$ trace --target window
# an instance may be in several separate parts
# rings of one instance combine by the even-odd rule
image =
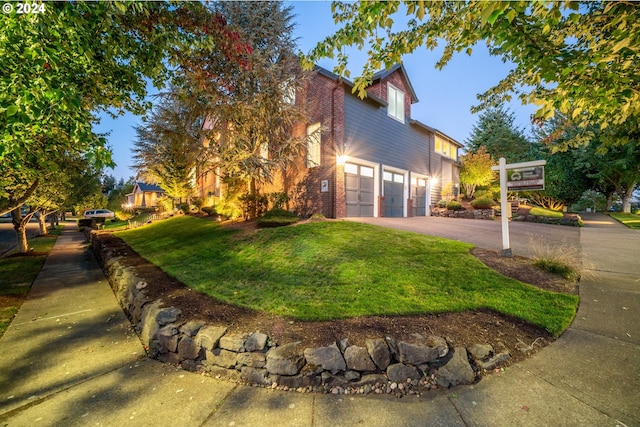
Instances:
[[[437,136],[435,138],[435,152],[439,154],[457,161],[457,147],[452,143],[444,140]]]
[[[319,166],[321,162],[321,127],[320,123],[316,123],[307,127],[307,159],[306,163],[308,168]]]
[[[388,93],[388,115],[401,122],[404,123],[405,118],[404,105],[404,93],[392,85],[387,83]]]
[[[294,82],[289,80],[282,83],[282,91],[283,95],[282,96],[283,102],[289,104],[294,105],[296,100],[296,88]]]

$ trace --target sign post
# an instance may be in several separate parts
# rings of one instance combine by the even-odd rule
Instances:
[[[528,191],[544,189],[544,166],[547,162],[544,160],[507,164],[505,157],[500,157],[498,166],[493,166],[491,169],[499,171],[500,175],[501,213],[502,237],[503,248],[500,256],[512,258],[513,256],[510,246],[509,229],[508,220],[510,208],[507,199],[507,191]],[[508,175],[507,170],[512,172]]]

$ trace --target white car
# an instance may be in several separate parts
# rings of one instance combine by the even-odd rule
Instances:
[[[115,216],[114,212],[111,211],[106,209],[94,209],[92,210],[88,210],[84,212],[83,217],[84,219],[101,218],[114,218]]]

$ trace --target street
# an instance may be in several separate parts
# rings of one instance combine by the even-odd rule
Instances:
[[[14,230],[13,225],[10,221],[3,219],[3,222],[0,223],[0,258],[4,256],[6,253],[15,248],[16,244],[16,234]],[[33,237],[39,234],[39,230],[38,223],[32,220],[27,226],[27,233],[28,237]]]

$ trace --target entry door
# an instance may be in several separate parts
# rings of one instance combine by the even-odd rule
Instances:
[[[345,177],[347,217],[374,217],[374,169],[368,166],[346,163],[345,166]]]
[[[384,187],[384,194],[385,216],[388,217],[403,217],[404,209],[404,175],[386,171],[383,173]]]
[[[426,216],[426,190],[427,186],[426,179],[416,179],[412,178],[412,185],[413,211],[413,216]]]

